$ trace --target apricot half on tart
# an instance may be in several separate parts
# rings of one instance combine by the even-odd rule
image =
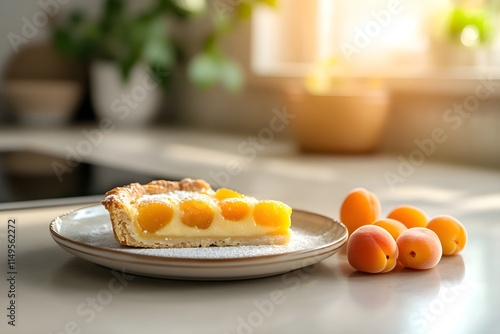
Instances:
[[[178,182],[158,180],[142,185],[137,183],[115,188],[107,192],[102,203],[109,213],[116,241],[128,246],[153,248],[227,246],[246,245],[284,244],[289,242],[291,234],[291,208],[282,202],[270,200],[259,200],[222,187],[215,192],[205,180],[184,179]]]

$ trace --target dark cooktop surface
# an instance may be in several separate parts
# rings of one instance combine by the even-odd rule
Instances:
[[[69,161],[54,156],[26,151],[0,152],[0,205],[4,207],[19,202],[55,199],[65,199],[75,197],[90,196],[94,195],[101,196],[109,189],[134,182],[146,183],[152,180],[166,178],[155,175],[148,175],[124,169],[104,166],[89,163]]]

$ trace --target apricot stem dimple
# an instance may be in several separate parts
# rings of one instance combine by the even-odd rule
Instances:
[[[349,264],[356,270],[368,273],[384,273],[392,270],[395,266],[399,253],[396,242],[390,233],[381,227],[376,225],[363,225],[354,231],[349,238],[347,246],[347,255]]]
[[[414,257],[416,256],[416,253],[413,251],[411,251],[410,254],[413,258]]]
[[[440,215],[435,217],[429,221],[427,228],[435,232],[439,239],[442,247],[442,255],[453,255],[458,253],[463,250],[467,243],[467,233],[464,226],[455,218],[451,216],[444,215]]]

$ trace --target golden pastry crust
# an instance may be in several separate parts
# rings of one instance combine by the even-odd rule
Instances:
[[[166,194],[177,191],[186,191],[200,193],[212,194],[215,192],[206,181],[199,179],[196,180],[187,178],[180,181],[174,181],[156,180],[144,185],[137,183],[133,183],[129,185],[112,189],[106,193],[102,203],[109,213],[115,238],[119,243],[128,246],[154,248],[181,247],[197,247],[247,245],[274,244],[283,244],[288,242],[289,238],[289,234],[281,235],[264,235],[256,238],[242,237],[235,238],[231,236],[215,238],[211,237],[187,238],[174,238],[166,240],[161,240],[146,238],[138,233],[134,223],[135,211],[135,205],[143,196],[148,195]]]
[[[141,197],[145,195],[168,193],[178,190],[182,190],[202,193],[212,191],[211,186],[206,181],[199,179],[195,180],[190,178],[186,178],[178,182],[174,181],[156,180],[144,185],[138,183],[134,183],[121,187],[117,187],[107,192],[102,203],[107,209],[120,202],[129,204],[136,201]]]

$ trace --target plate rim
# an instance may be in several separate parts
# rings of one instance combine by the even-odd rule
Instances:
[[[144,254],[130,253],[115,249],[110,249],[92,245],[71,239],[57,232],[55,226],[56,222],[73,213],[82,210],[102,206],[99,204],[93,204],[68,211],[63,214],[56,217],[49,223],[49,230],[53,239],[61,246],[60,241],[69,244],[73,244],[83,248],[95,251],[88,255],[97,256],[103,256],[95,254],[95,252],[107,252],[124,257],[139,259],[147,258],[150,264],[151,261],[165,264],[174,262],[181,263],[189,262],[199,264],[208,264],[223,263],[227,265],[232,262],[250,262],[259,260],[271,260],[277,258],[281,258],[284,256],[292,256],[294,261],[309,257],[310,252],[316,252],[315,256],[321,255],[329,251],[337,249],[344,245],[348,237],[348,232],[346,226],[341,222],[324,215],[305,210],[292,208],[292,213],[297,212],[301,214],[312,215],[319,217],[338,225],[343,229],[341,236],[337,239],[315,248],[298,250],[284,253],[260,255],[256,256],[232,258],[207,258],[171,257]],[[63,245],[74,250],[80,252],[78,248]]]

